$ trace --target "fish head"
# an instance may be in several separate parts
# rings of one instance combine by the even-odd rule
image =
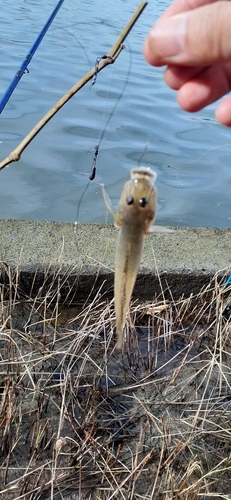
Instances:
[[[115,225],[118,229],[121,228],[123,224],[129,224],[134,227],[134,226],[141,227],[143,233],[145,234],[155,218],[156,212],[157,191],[155,186],[156,174],[151,168],[145,167],[138,167],[131,170],[130,175],[130,180],[126,182],[122,191],[119,203],[118,213],[116,214],[115,221]]]

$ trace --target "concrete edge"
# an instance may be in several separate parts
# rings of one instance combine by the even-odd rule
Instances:
[[[71,223],[32,221],[0,220],[0,256],[1,264],[0,271],[1,275],[0,282],[4,284],[8,279],[9,269],[18,275],[18,285],[22,294],[33,296],[39,291],[43,294],[48,292],[52,295],[59,285],[62,301],[76,301],[80,302],[94,297],[99,289],[101,294],[113,295],[114,256],[118,232],[112,225],[88,224],[80,224],[76,227]],[[166,296],[170,295],[167,290],[171,288],[171,294],[176,298],[182,295],[188,296],[192,293],[198,293],[204,285],[208,284],[212,277],[219,271],[222,275],[231,274],[231,229],[199,228],[175,228],[174,234],[157,233],[145,238],[145,242],[142,260],[133,296],[142,300],[151,300],[157,294],[161,293],[160,280]]]

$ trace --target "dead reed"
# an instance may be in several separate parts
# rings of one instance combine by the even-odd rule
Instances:
[[[218,274],[199,295],[176,300],[165,301],[165,291],[152,303],[132,306],[127,325],[128,338],[122,358],[115,353],[114,326],[115,322],[113,304],[97,295],[91,304],[66,306],[60,305],[60,289],[67,276],[62,276],[59,287],[39,291],[35,298],[22,296],[18,282],[18,275],[1,263],[6,279],[1,281],[0,292],[0,482],[0,498],[5,500],[78,499],[160,500],[231,499],[231,387],[231,354],[229,298],[231,287],[224,289]]]

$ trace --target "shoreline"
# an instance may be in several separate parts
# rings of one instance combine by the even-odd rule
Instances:
[[[71,300],[85,300],[101,288],[101,293],[106,293],[113,296],[114,257],[118,231],[112,225],[90,224],[79,223],[76,227],[71,223],[36,221],[0,220],[0,230],[1,236],[0,251],[2,266],[2,274],[4,274],[4,266],[9,266],[12,271],[19,274],[19,287],[26,294],[36,294],[41,286],[49,287],[52,281],[55,286],[61,278],[61,296],[64,300],[68,290],[72,289]],[[231,229],[201,228],[174,228],[175,232],[171,234],[165,233],[157,233],[146,237],[142,257],[141,264],[134,290],[133,297],[142,300],[152,300],[156,294],[161,292],[160,279],[163,289],[171,289],[171,293],[177,298],[183,294],[188,297],[191,293],[198,293],[204,285],[208,284],[211,278],[218,272],[224,276],[230,274],[231,262]]]

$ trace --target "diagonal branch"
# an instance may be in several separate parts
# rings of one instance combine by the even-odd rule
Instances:
[[[1,170],[11,163],[20,159],[22,153],[29,144],[40,131],[61,108],[95,75],[96,68],[92,68],[89,72],[70,89],[48,112],[35,126],[10,155],[0,163],[0,170]],[[146,6],[148,2],[141,2],[137,9],[123,30],[105,58],[101,59],[97,67],[97,73],[109,64],[113,64],[116,59],[124,47],[122,44]]]

